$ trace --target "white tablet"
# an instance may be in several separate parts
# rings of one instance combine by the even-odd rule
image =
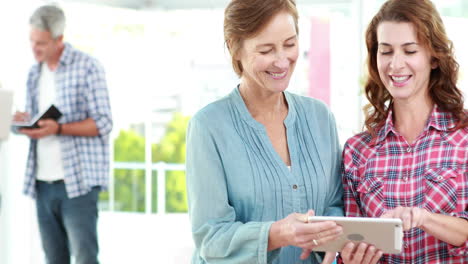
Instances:
[[[373,245],[377,248],[383,251],[383,253],[396,254],[400,253],[402,248],[403,230],[401,219],[387,218],[348,217],[334,217],[312,216],[308,218],[309,222],[326,221],[333,221],[343,227],[343,235],[337,239],[326,244],[314,248],[313,251],[327,251],[340,252],[344,246],[348,241],[357,242],[365,242]]]

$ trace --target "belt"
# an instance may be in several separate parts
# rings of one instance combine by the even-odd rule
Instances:
[[[64,183],[64,180],[62,179],[58,180],[50,181],[36,180],[37,183],[56,184]]]

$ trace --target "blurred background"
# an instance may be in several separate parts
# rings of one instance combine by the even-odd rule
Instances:
[[[185,187],[185,132],[189,119],[198,109],[230,92],[239,82],[231,68],[228,53],[223,44],[223,11],[229,0],[80,0],[45,1],[37,0],[0,1],[0,31],[2,35],[0,46],[0,88],[14,91],[14,110],[24,110],[27,72],[34,61],[29,46],[29,17],[36,8],[43,4],[56,3],[64,9],[67,21],[65,40],[76,47],[93,55],[105,66],[115,125],[111,136],[112,144],[111,184],[108,191],[101,193],[99,205],[101,211],[99,221],[100,257],[101,263],[189,263],[193,245],[191,238]],[[289,90],[299,94],[319,98],[328,104],[336,117],[341,143],[354,134],[361,131],[363,120],[361,110],[366,101],[362,93],[362,84],[365,77],[365,63],[364,30],[384,0],[297,0],[300,17],[300,55]],[[21,194],[28,143],[26,137],[10,135],[9,140],[0,144],[0,264],[42,264],[43,260],[33,200]],[[466,30],[468,26],[468,0],[435,0],[435,4],[442,15],[449,35],[455,45],[456,55],[461,67],[459,85],[468,94],[467,78],[468,56]]]

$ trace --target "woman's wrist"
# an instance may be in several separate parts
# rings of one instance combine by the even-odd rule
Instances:
[[[283,246],[282,243],[283,239],[281,239],[281,220],[273,223],[270,227],[268,241],[268,251],[271,251],[279,248]]]
[[[427,210],[425,209],[421,209],[422,211],[421,215],[422,213],[421,219],[420,226],[419,228],[425,231],[427,231],[431,224],[433,214]]]

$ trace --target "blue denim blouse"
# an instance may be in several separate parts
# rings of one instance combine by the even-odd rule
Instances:
[[[317,263],[314,253],[305,261],[300,260],[301,249],[291,246],[267,252],[269,230],[272,223],[285,217],[294,212],[306,213],[308,209],[314,209],[317,215],[343,216],[342,187],[340,173],[341,152],[334,117],[325,105],[317,100],[284,92],[289,109],[285,122],[288,146],[291,160],[291,170],[287,167],[273,147],[264,127],[251,116],[237,88],[227,96],[203,108],[191,119],[187,134],[187,156],[186,168],[189,211],[196,248],[191,263]]]

